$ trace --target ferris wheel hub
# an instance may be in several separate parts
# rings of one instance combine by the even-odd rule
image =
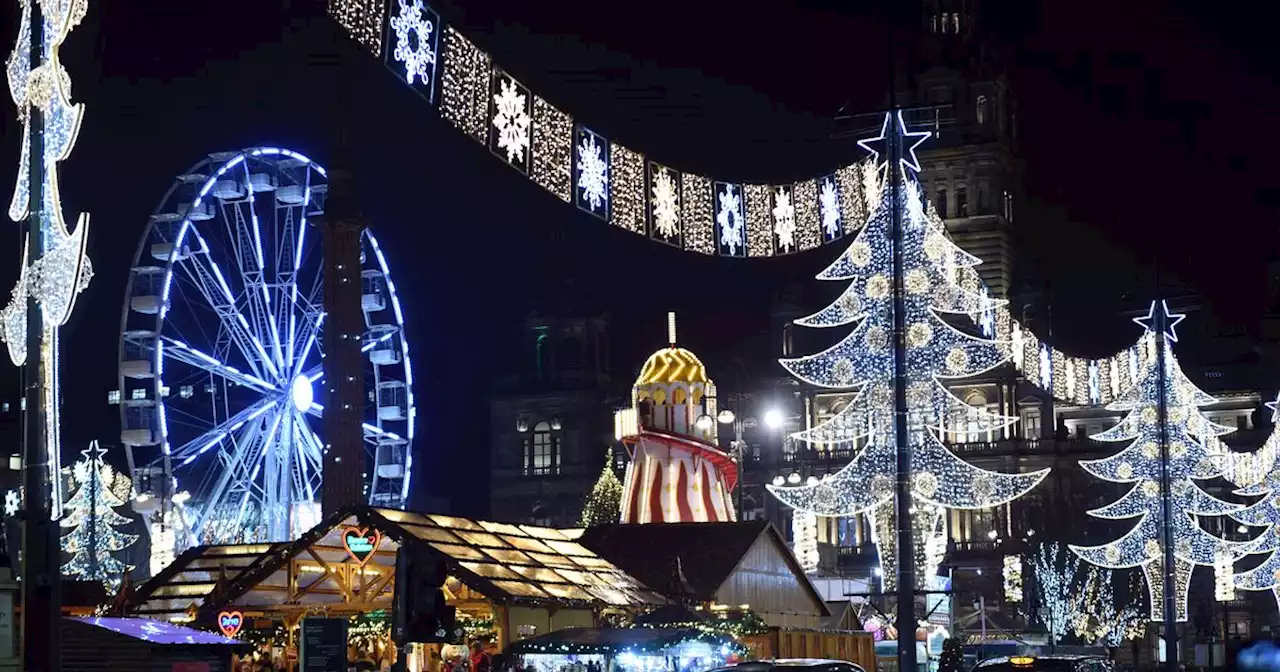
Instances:
[[[306,374],[301,374],[294,378],[290,386],[290,395],[293,405],[300,413],[306,413],[312,408],[314,400],[314,393],[311,380]]]

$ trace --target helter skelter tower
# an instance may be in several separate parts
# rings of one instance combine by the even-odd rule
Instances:
[[[833,517],[870,513],[886,587],[894,586],[899,575],[911,576],[916,590],[927,587],[924,578],[939,561],[943,509],[981,509],[997,506],[1021,496],[1041,481],[1049,470],[1014,474],[994,472],[971,465],[949,451],[941,439],[948,431],[997,430],[1017,420],[968,406],[945,388],[941,381],[976,376],[1007,361],[999,343],[954,327],[991,309],[997,301],[959,286],[958,269],[981,263],[948,240],[941,222],[924,211],[914,172],[920,170],[913,151],[930,134],[907,132],[899,112],[885,116],[880,137],[858,143],[876,155],[881,171],[879,204],[847,250],[817,278],[849,283],[835,303],[795,323],[812,328],[854,327],[850,333],[829,349],[810,356],[780,360],[793,376],[818,387],[855,392],[855,400],[830,420],[792,436],[824,449],[847,448],[855,455],[849,465],[811,486],[769,486],[771,493],[798,511]],[[899,538],[911,539],[913,567],[898,566]],[[894,495],[905,463],[907,502]],[[903,535],[899,520],[910,519],[910,535]],[[879,144],[901,143],[889,149]]]
[[[60,472],[58,328],[68,321],[77,296],[87,285],[92,273],[85,251],[89,214],[81,212],[74,232],[69,231],[61,208],[57,164],[68,157],[75,144],[85,108],[70,101],[70,77],[59,60],[59,50],[70,31],[85,17],[88,0],[21,0],[16,45],[6,65],[7,82],[24,132],[17,181],[8,212],[14,222],[24,222],[26,242],[19,279],[8,304],[0,313],[0,331],[14,365],[25,366],[24,384],[25,401],[23,459],[25,501],[23,507],[23,640],[41,645],[23,647],[24,670],[56,670],[59,650],[59,552],[57,520],[62,512],[58,482]]]

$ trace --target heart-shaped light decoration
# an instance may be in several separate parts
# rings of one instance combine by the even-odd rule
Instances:
[[[243,623],[243,616],[241,612],[237,610],[235,611],[224,611],[219,613],[218,618],[218,626],[220,631],[228,638],[234,638],[241,630]]]
[[[377,529],[359,528],[353,526],[345,529],[342,536],[343,545],[347,552],[360,566],[364,566],[376,551],[381,541],[381,534]]]

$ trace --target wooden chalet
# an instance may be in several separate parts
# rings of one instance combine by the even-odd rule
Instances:
[[[490,624],[493,642],[502,650],[513,640],[569,627],[594,627],[610,611],[635,612],[666,603],[666,599],[575,540],[581,531],[473,520],[454,516],[359,506],[338,511],[293,542],[207,546],[190,549],[136,591],[128,611],[134,615],[180,622],[218,623],[219,614],[241,612],[244,628],[286,627],[292,648],[295,625],[305,616],[364,614],[392,608],[397,553],[408,552],[426,562],[446,562],[449,575],[444,587],[447,602],[457,608],[460,620]]]

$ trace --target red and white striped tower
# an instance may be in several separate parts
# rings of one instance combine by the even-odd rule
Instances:
[[[676,346],[675,313],[668,313],[669,346],[656,352],[645,362],[633,389],[633,407],[615,412],[615,435],[627,448],[631,459],[626,471],[621,518],[622,523],[721,522],[737,520],[730,492],[737,485],[738,469],[731,457],[718,448],[714,383],[707,377],[704,365],[692,352]]]

